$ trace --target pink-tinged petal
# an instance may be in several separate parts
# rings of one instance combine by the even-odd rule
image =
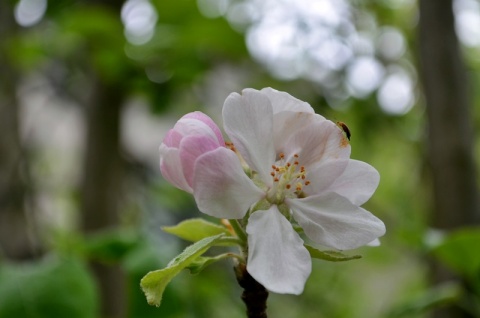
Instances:
[[[293,216],[303,229],[306,235],[312,240],[317,243],[325,246],[342,250],[353,249],[368,244],[385,233],[385,226],[382,221],[369,212],[353,204],[347,199],[335,193],[330,193],[322,195],[309,197],[302,199],[286,199],[287,203],[293,211]]]
[[[220,129],[219,128],[211,118],[205,114],[199,111],[197,111],[184,115],[183,118],[189,118],[198,120],[206,124],[214,133],[217,138],[218,142],[220,145],[224,145],[224,140]]]
[[[193,183],[194,195],[199,210],[209,215],[220,218],[238,219],[243,218],[250,206],[264,197],[265,193],[258,188],[246,175],[243,170],[239,159],[235,153],[229,149],[221,147],[201,155],[196,161],[195,166]]]
[[[193,184],[194,170],[194,166],[195,162],[199,156],[209,151],[211,151],[219,147],[217,140],[213,140],[210,136],[193,135],[191,136],[184,137],[180,144],[179,152],[180,160],[185,178],[190,186],[194,185]]]
[[[336,160],[330,160],[324,161],[318,165],[311,167],[306,170],[306,180],[310,181],[309,185],[304,187],[303,190],[306,196],[318,195],[326,191],[331,192],[330,187],[342,174],[345,170],[348,164],[349,160],[347,159],[338,159]]]
[[[307,168],[329,160],[344,160],[349,159],[351,148],[342,131],[331,121],[326,120],[324,121],[316,121],[296,132],[286,141],[284,153],[288,156],[289,161],[294,154],[299,154],[298,162]]]
[[[355,205],[359,206],[368,201],[378,187],[380,176],[378,172],[375,168],[364,162],[350,159],[348,165],[341,176],[329,187],[329,191],[335,192],[348,199]]]
[[[293,228],[289,221],[279,212],[275,205],[266,210],[260,210],[255,212],[250,216],[246,230],[248,235],[248,253],[247,270],[251,275],[254,278],[266,288],[272,292],[284,294],[302,294],[305,283],[311,272],[311,258],[309,253],[303,245],[303,241]]]
[[[160,147],[161,156],[160,157],[160,169],[163,177],[172,184],[176,187],[190,193],[194,192],[191,187],[188,183],[184,176],[182,167],[180,163],[180,159],[179,150],[175,148],[168,148],[163,143]]]
[[[270,170],[271,164],[275,162],[275,153],[273,145],[273,115],[271,103],[267,97],[258,91],[251,89],[244,89],[241,94],[233,93],[228,96],[223,107],[223,117],[224,127],[226,132],[251,169],[257,172],[262,180],[269,186],[272,182],[269,174]]]
[[[173,129],[170,129],[167,133],[165,137],[164,136],[163,144],[168,147],[178,148],[181,140],[184,137],[181,134]]]
[[[285,92],[282,92],[269,87],[261,90],[261,92],[267,96],[270,100],[272,105],[274,114],[284,111],[303,112],[312,113],[313,115],[314,111],[313,108],[309,104],[298,99]]]
[[[223,138],[218,142],[218,137],[214,130],[206,123],[202,121],[195,118],[190,118],[185,115],[176,123],[173,129],[177,132],[184,137],[186,136],[195,135],[208,136],[217,141],[220,146],[224,146]]]

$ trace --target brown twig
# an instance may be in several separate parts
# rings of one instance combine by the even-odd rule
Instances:
[[[247,271],[245,264],[239,264],[234,268],[237,280],[239,284],[244,290],[241,297],[247,308],[247,318],[267,318],[267,313],[266,313],[268,293],[264,286],[257,282]]]

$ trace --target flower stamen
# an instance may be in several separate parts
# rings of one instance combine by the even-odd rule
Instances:
[[[231,142],[226,141],[225,144],[226,148],[227,148],[235,152],[237,152],[237,150],[233,143]]]
[[[272,169],[270,173],[273,179],[274,183],[273,187],[269,191],[268,197],[270,202],[280,204],[287,197],[304,197],[303,188],[311,183],[306,178],[306,174],[307,172],[305,166],[300,166],[299,154],[294,154],[289,161],[285,162],[285,154],[281,152],[278,156],[279,160],[271,166]]]

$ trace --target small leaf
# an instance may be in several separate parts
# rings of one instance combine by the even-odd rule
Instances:
[[[183,239],[190,241],[196,242],[205,238],[221,234],[231,236],[231,234],[226,228],[214,223],[198,218],[183,221],[175,226],[163,227],[162,229],[166,232],[177,236]]]
[[[231,257],[235,257],[235,255],[231,253],[224,253],[226,254],[222,254],[215,257],[199,257],[187,267],[190,271],[191,274],[195,275],[199,273],[212,263]]]
[[[205,238],[187,247],[181,254],[176,257],[163,269],[149,272],[141,279],[141,287],[147,298],[147,302],[151,305],[159,306],[162,299],[163,292],[166,286],[180,271],[188,266],[204,253],[211,247],[220,242],[224,239],[224,234],[214,236]]]
[[[361,258],[361,255],[351,255],[353,256],[346,255],[338,251],[321,251],[311,246],[304,244],[305,248],[307,249],[313,259],[314,258],[321,259],[326,261],[337,262],[347,261]]]

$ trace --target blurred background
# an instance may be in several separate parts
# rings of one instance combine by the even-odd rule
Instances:
[[[161,308],[149,307],[138,283],[148,271],[163,267],[188,244],[161,231],[161,227],[200,215],[191,196],[170,186],[158,173],[158,147],[168,129],[185,113],[200,109],[221,124],[221,107],[229,93],[247,88],[274,87],[309,103],[324,117],[345,122],[351,130],[352,158],[368,162],[379,170],[382,179],[376,195],[364,206],[386,222],[387,232],[380,247],[348,252],[364,258],[342,264],[317,260],[303,296],[270,294],[268,304],[270,317],[480,317],[480,214],[478,193],[480,78],[480,0],[141,0],[1,0],[0,5],[0,317],[148,317],[245,317],[240,290],[229,262],[217,263],[194,277],[185,271],[168,285]]]

